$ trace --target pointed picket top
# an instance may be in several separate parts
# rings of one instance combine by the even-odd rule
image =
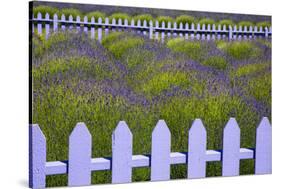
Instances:
[[[71,15],[69,15],[69,19],[68,20],[72,22],[73,20],[73,16]]]
[[[171,28],[171,22],[169,21],[167,25],[168,28]]]
[[[65,15],[63,13],[61,16],[61,20],[64,21],[65,21]]]
[[[133,19],[132,18],[130,22],[132,23],[129,25],[134,26],[135,26],[135,20]]]
[[[261,25],[259,28],[260,33],[261,32],[263,32],[263,27]]]
[[[101,24],[102,22],[102,18],[100,16],[98,19],[98,23]]]
[[[191,25],[191,29],[194,30],[195,28],[195,24],[193,22]]]
[[[186,22],[185,27],[185,29],[189,29],[189,25],[188,22]]]
[[[206,130],[201,120],[202,119],[195,119],[189,131],[188,144],[188,166],[187,164],[188,169],[187,172],[188,178],[202,178],[206,176],[206,163],[205,156],[206,154],[207,136]]]
[[[271,34],[272,30],[272,26],[269,27],[269,31]]]
[[[32,188],[44,188],[45,186],[45,180],[46,178],[45,173],[46,153],[46,139],[38,124],[31,124],[29,128],[29,148],[30,152],[29,161],[29,186]]]
[[[91,135],[88,129],[85,124],[86,123],[80,122],[78,123],[77,123],[75,127],[71,133],[69,137],[71,138],[69,139],[76,137],[80,137],[80,136],[84,138],[84,137],[88,139],[91,138]]]
[[[199,22],[197,25],[197,30],[200,30],[201,27]]]
[[[195,119],[193,123],[192,124],[191,129],[190,127],[189,133],[190,131],[192,135],[192,133],[198,133],[196,132],[201,133],[202,131],[202,135],[201,136],[206,134],[206,130],[201,120],[202,119]]]
[[[120,17],[118,20],[118,25],[122,25],[122,19]]]
[[[122,183],[131,182],[132,172],[132,168],[131,164],[132,160],[132,134],[125,121],[120,121],[117,126],[112,135],[112,183]]]
[[[42,14],[39,12],[38,11],[37,18],[38,19],[42,19]]]
[[[76,18],[76,22],[80,22],[81,20],[79,15],[77,15]]]
[[[263,118],[259,125],[257,129],[256,137],[256,141],[255,160],[255,173],[258,174],[270,174],[272,171],[272,128],[270,123],[267,117],[263,117]]]
[[[126,18],[124,21],[124,25],[127,26],[128,24],[128,20]]]
[[[157,19],[155,22],[155,27],[158,28],[159,27],[159,23]]]
[[[116,25],[116,19],[114,17],[112,20],[112,24],[115,25]]]
[[[170,131],[166,124],[164,120],[159,120],[152,133],[152,143],[151,164],[151,179],[152,181],[163,180],[169,180],[170,178],[170,161],[171,141],[171,136]]]
[[[151,19],[149,22],[150,27],[151,26],[153,26],[153,21]]]
[[[145,19],[143,22],[143,26],[146,27],[147,25],[147,21]]]
[[[139,18],[137,21],[137,26],[141,26],[141,20]]]
[[[232,132],[230,131],[237,132],[239,131],[240,133],[240,129],[237,122],[235,118],[230,118],[226,125],[224,129],[224,132],[230,132],[228,133]]]
[[[202,26],[202,30],[205,30],[205,26],[206,27],[204,23]]]
[[[224,23],[223,27],[223,31],[226,31],[226,25]]]
[[[247,26],[244,26],[244,32],[247,32],[248,30]]]
[[[257,32],[258,31],[258,27],[256,26],[254,26],[254,31]]]
[[[183,23],[180,23],[179,26],[180,29],[183,29]]]
[[[251,32],[253,31],[253,27],[251,25],[249,28],[250,33]]]
[[[86,16],[84,16],[84,23],[88,23],[88,17]]]
[[[109,18],[107,16],[105,19],[105,23],[109,24]]]
[[[223,170],[222,171],[222,175],[225,176],[235,176],[239,175],[240,155],[240,129],[237,122],[236,122],[235,118],[230,118],[224,129],[223,136],[223,147],[222,162],[223,160],[222,166]]]
[[[152,137],[154,136],[156,137],[160,135],[163,136],[170,136],[170,131],[165,121],[163,120],[159,120],[156,125],[155,128],[154,128],[152,133]]]
[[[207,30],[210,31],[211,29],[211,25],[209,23],[207,26]]]
[[[47,12],[45,15],[45,20],[49,20],[50,18],[50,16]]]
[[[165,28],[165,22],[163,20],[161,26],[163,28]]]
[[[236,31],[237,31],[237,25],[234,25],[234,26],[233,30]]]
[[[177,29],[177,23],[175,21],[173,25],[174,29]]]

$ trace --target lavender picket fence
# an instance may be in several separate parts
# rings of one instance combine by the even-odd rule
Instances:
[[[264,117],[257,128],[256,133],[256,147],[252,149],[244,148],[240,148],[240,130],[235,118],[230,118],[224,129],[223,136],[223,150],[206,150],[207,133],[201,119],[196,119],[193,123],[189,131],[188,142],[188,152],[171,152],[171,135],[169,129],[164,120],[159,120],[152,134],[152,142],[151,155],[133,155],[132,151],[133,145],[133,136],[128,126],[124,121],[120,121],[117,126],[112,135],[112,158],[92,158],[92,140],[91,135],[84,123],[78,123],[69,137],[69,160],[49,162],[46,161],[46,140],[44,135],[37,124],[33,124],[29,127],[30,139],[29,186],[33,188],[44,188],[46,183],[45,179],[47,175],[68,174],[68,186],[91,185],[91,171],[112,170],[112,183],[127,183],[132,181],[132,168],[141,167],[151,167],[151,181],[170,180],[170,165],[177,164],[185,164],[187,167],[187,178],[202,178],[206,177],[206,162],[218,161],[222,161],[222,176],[234,176],[239,175],[239,164],[241,159],[255,159],[255,174],[270,174],[272,170],[272,128],[268,119]]]
[[[254,27],[231,26],[221,25],[216,26],[215,24],[211,25],[199,24],[195,25],[194,23],[190,24],[180,24],[168,22],[166,27],[164,22],[160,23],[157,21],[153,22],[144,20],[142,23],[140,20],[131,20],[130,24],[128,20],[114,19],[114,17],[110,24],[109,18],[104,18],[106,19],[92,17],[90,20],[85,16],[82,21],[78,15],[75,20],[71,15],[67,19],[63,14],[59,19],[56,13],[51,20],[48,12],[43,18],[41,13],[37,13],[37,17],[31,17],[32,31],[34,33],[36,28],[38,35],[43,35],[43,27],[45,27],[45,31],[44,33],[46,40],[52,32],[70,30],[75,30],[78,32],[83,31],[88,34],[94,39],[102,40],[103,35],[108,35],[109,31],[130,31],[149,36],[150,39],[156,39],[164,42],[166,38],[175,37],[182,37],[186,39],[207,40],[218,40],[222,39],[233,40],[249,40],[257,38],[271,38],[272,32],[272,28]]]

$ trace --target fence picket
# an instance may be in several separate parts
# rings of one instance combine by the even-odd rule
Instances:
[[[168,22],[167,27],[168,31],[167,34],[167,38],[170,38],[171,36],[171,31],[170,33],[171,26],[171,22]]]
[[[207,26],[207,39],[209,42],[210,38],[211,26],[209,23]]]
[[[58,29],[58,18],[57,14],[54,14],[53,19],[53,30],[55,33]]]
[[[193,22],[191,25],[191,35],[190,36],[191,40],[194,40],[195,34],[195,26]]]
[[[123,30],[122,27],[122,19],[120,17],[118,20],[118,31],[122,31]]]
[[[228,29],[229,31],[229,37],[228,35],[229,40],[232,40],[232,34],[233,36],[232,31],[232,26],[230,24]]]
[[[139,29],[141,26],[141,20],[138,20],[137,22],[137,26],[138,30],[137,28],[137,33],[140,34],[141,32],[141,30]]]
[[[112,20],[112,31],[115,32],[116,23],[116,19],[114,17]]]
[[[153,39],[153,22],[154,21],[150,20],[149,25],[149,38],[152,39]]]
[[[183,33],[182,32],[183,28],[183,24],[181,22],[179,25],[180,32],[179,35],[181,37],[183,37]]]
[[[227,30],[226,29],[226,25],[223,25],[223,30],[222,39],[225,39],[226,38],[226,34]]]
[[[61,30],[64,31],[65,31],[65,23],[64,23],[66,19],[65,20],[65,16],[66,15],[62,14],[61,19]]]
[[[202,27],[201,31],[203,32],[201,35],[201,39],[204,40],[205,40],[205,33],[206,27],[205,29],[205,24],[203,24]]]
[[[268,38],[268,29],[269,28],[265,27],[265,38]]]
[[[132,134],[126,123],[124,121],[120,121],[117,126],[113,133],[112,138],[112,183],[122,183],[131,182],[132,170],[131,164],[132,158]]]
[[[94,27],[95,22],[95,18],[93,16],[91,19],[91,39],[95,39],[95,25]]]
[[[240,24],[238,34],[238,40],[241,40],[242,38],[242,26]]]
[[[185,25],[185,30],[186,30],[190,29],[189,28],[189,24],[187,22]],[[186,31],[185,34],[185,39],[188,40],[188,32]]]
[[[83,21],[84,21],[83,25],[84,23],[84,29],[83,30],[87,35],[88,31],[88,18],[89,17],[85,16]]]
[[[217,39],[220,40],[221,38],[221,33],[222,29],[221,31],[221,25],[218,25],[217,34]]]
[[[236,40],[237,38],[237,27],[238,26],[234,25],[233,34],[233,39]]]
[[[131,21],[131,26],[130,24],[131,28],[131,31],[135,32],[135,22],[133,18]],[[151,37],[150,39],[152,39]]]
[[[91,154],[92,142],[91,135],[88,130],[85,124],[83,123],[78,123],[75,127],[71,134],[69,138],[69,150],[68,171],[68,186],[73,186],[90,185],[91,183]]]
[[[45,19],[47,22],[45,24],[45,31],[46,35],[45,33],[45,39],[48,39],[50,31],[50,27],[49,20],[50,22],[50,17],[48,13],[46,13],[45,18]]]
[[[198,22],[197,27],[196,31],[197,29],[196,38],[198,40],[200,40],[200,34],[197,32],[200,31],[200,24]]]
[[[109,33],[109,28],[108,27],[109,23],[109,19],[107,16],[105,19],[105,26],[106,24],[105,29],[105,35],[106,37]]]
[[[257,129],[256,137],[256,141],[255,160],[255,174],[271,174],[272,170],[272,128],[268,119],[269,118],[264,117],[259,125]]]
[[[30,153],[29,158],[29,187],[34,188],[45,188],[45,182],[46,178],[45,173],[46,153],[46,140],[38,124],[32,124],[29,128],[29,149]]]
[[[161,42],[164,43],[165,33],[164,29],[163,31],[162,29],[161,36]],[[160,28],[165,29],[165,22],[162,22],[162,27]]]
[[[206,162],[205,158],[206,152],[206,142],[207,136],[205,128],[201,120],[200,119],[196,119],[193,123],[189,131],[188,142],[188,173],[187,171],[188,178],[202,178],[206,176]]]
[[[156,28],[155,35],[155,39],[158,40],[158,37],[159,33],[157,29],[159,29],[159,23],[156,19],[155,24],[155,30]]]
[[[98,41],[101,42],[102,40],[102,26],[100,25],[98,27]],[[103,24],[102,23],[102,19],[100,16],[98,19],[98,24]]]
[[[171,135],[169,129],[166,124],[164,120],[159,120],[157,124],[152,133],[152,142],[151,163],[151,180],[154,181],[165,180],[169,180],[170,178],[170,157],[171,139]]]
[[[218,31],[216,29],[216,25],[214,23],[212,26],[212,32],[213,30],[212,35],[212,40],[215,40],[216,38],[216,33],[214,32]]]
[[[249,28],[249,39],[252,39],[253,37],[253,27],[251,25]]]
[[[81,16],[77,16],[76,19],[77,24],[76,25],[76,31],[79,32],[81,31],[80,24],[80,20],[81,22],[80,17]]]
[[[247,26],[244,26],[244,33],[243,38],[246,40],[248,37],[247,31],[248,32]]]
[[[222,175],[225,176],[234,176],[239,175],[240,155],[240,129],[235,119],[236,118],[230,118],[230,119],[224,129],[223,136],[223,144],[222,165]]]
[[[69,23],[70,21],[68,28],[69,28],[70,32],[73,28],[73,23],[70,23],[73,22],[73,16],[71,14],[69,17]]]
[[[43,23],[39,22],[37,24],[37,33],[40,35],[42,35],[42,24]],[[37,19],[40,20],[42,19],[42,14],[39,12],[37,15]]]

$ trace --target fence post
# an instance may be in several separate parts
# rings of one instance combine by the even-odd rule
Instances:
[[[223,138],[223,143],[222,164],[222,176],[234,176],[239,175],[240,155],[240,129],[235,119],[236,118],[230,118],[230,119],[224,129]]]
[[[73,186],[90,185],[91,183],[91,154],[92,142],[91,135],[88,130],[85,124],[83,123],[78,123],[75,127],[70,136],[69,137],[69,144],[68,177],[68,186]]]
[[[66,15],[62,14],[61,19],[61,27],[62,31],[65,31],[65,23],[64,23],[66,19],[65,20],[65,16]]]
[[[149,29],[149,38],[152,39],[153,39],[153,22],[154,21],[150,20],[149,25],[150,26]]]
[[[98,30],[98,41],[101,42],[102,38],[102,26],[99,24],[102,24],[102,19],[100,16],[98,19],[98,25],[99,23]]]
[[[231,42],[232,38],[232,27],[233,26],[229,25],[229,39]]]
[[[57,14],[54,14],[53,19],[53,30],[55,33],[58,29],[58,18]]]
[[[256,137],[256,141],[255,160],[255,174],[270,174],[272,171],[272,128],[268,119],[269,118],[264,117],[259,125],[257,129]]]
[[[95,24],[94,26],[95,22],[95,18],[93,16],[91,19],[91,39],[95,39]]]
[[[30,151],[29,158],[29,187],[34,188],[45,188],[45,181],[46,177],[45,173],[46,153],[46,141],[45,137],[40,128],[38,124],[33,124],[29,126],[29,153]]]
[[[41,24],[42,19],[42,15],[40,12],[37,14],[37,18],[39,21],[37,24],[37,31],[40,36],[42,33],[42,22]]]
[[[45,35],[45,39],[49,39],[48,38],[50,31],[50,24],[49,23],[50,17],[48,13],[46,13],[45,18],[46,22],[45,26],[45,30],[46,34]]]
[[[132,160],[132,134],[125,121],[120,121],[117,126],[113,133],[112,138],[112,183],[122,183],[131,182],[132,170],[131,164]]]
[[[188,163],[187,168],[188,166],[188,173],[187,171],[188,178],[201,178],[206,176],[206,162],[205,158],[206,154],[206,140],[207,136],[205,128],[201,120],[197,119],[193,122],[192,126],[189,131],[188,142]]]
[[[152,133],[152,142],[151,163],[151,180],[154,181],[165,180],[169,180],[170,178],[170,161],[171,135],[169,129],[166,124],[164,120],[159,120],[157,124]]]

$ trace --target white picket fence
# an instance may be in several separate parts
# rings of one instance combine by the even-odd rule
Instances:
[[[187,22],[186,25],[168,22],[167,27],[164,22],[160,23],[157,21],[154,22],[150,21],[130,20],[132,21],[118,19],[118,20],[113,18],[110,24],[109,18],[105,18],[103,23],[102,18],[94,18],[93,16],[89,22],[88,17],[84,17],[83,22],[78,15],[75,20],[70,14],[68,20],[63,14],[59,20],[56,13],[51,20],[48,12],[42,19],[42,14],[38,13],[36,17],[31,18],[32,26],[32,32],[34,33],[36,27],[39,35],[42,35],[42,28],[45,27],[45,36],[47,39],[51,31],[55,32],[59,30],[64,31],[67,29],[70,30],[84,31],[86,33],[90,33],[91,38],[96,38],[101,42],[103,35],[108,35],[109,31],[119,31],[126,30],[135,31],[144,35],[148,35],[150,39],[158,39],[164,42],[166,38],[175,37],[182,37],[186,39],[208,40],[225,39],[232,40],[253,39],[258,37],[271,38],[272,32],[272,28],[252,27],[253,26],[241,28],[242,26],[227,27],[226,25],[221,26],[221,25],[216,26],[215,24],[201,25],[192,23],[190,26]]]
[[[132,168],[143,167],[151,167],[151,181],[170,180],[170,165],[179,164],[185,164],[187,167],[187,178],[202,178],[206,176],[206,162],[218,161],[222,161],[222,176],[234,176],[239,175],[240,159],[255,159],[255,174],[270,174],[272,170],[272,128],[268,119],[264,117],[257,128],[256,133],[256,149],[240,148],[240,129],[235,119],[231,117],[224,129],[223,136],[223,150],[206,150],[207,133],[201,119],[196,119],[193,123],[189,131],[188,142],[188,152],[171,152],[171,134],[164,120],[159,120],[152,133],[152,146],[150,155],[133,155],[133,136],[125,121],[120,121],[112,135],[112,158],[92,158],[92,140],[91,135],[84,123],[78,123],[69,137],[69,151],[68,160],[62,161],[46,162],[46,140],[40,128],[37,124],[32,124],[29,129],[30,135],[29,184],[33,188],[44,188],[46,183],[45,179],[47,175],[68,174],[68,185],[72,186],[91,185],[91,171],[112,170],[112,183],[126,183],[132,181]]]

